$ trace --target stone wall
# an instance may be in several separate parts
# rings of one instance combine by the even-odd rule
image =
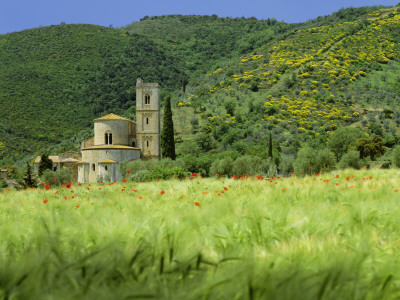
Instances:
[[[136,149],[91,149],[87,150],[82,150],[82,160],[90,164],[80,164],[78,171],[78,182],[96,182],[100,177],[104,178],[108,175],[111,180],[122,180],[122,177],[119,171],[119,166],[121,162],[127,161],[136,160],[140,159],[140,150]],[[117,163],[109,163],[105,164],[101,162],[107,160],[111,160]],[[84,175],[84,171],[89,173]],[[89,171],[86,170],[87,167]]]

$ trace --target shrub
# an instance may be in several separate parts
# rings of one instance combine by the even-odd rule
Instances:
[[[294,171],[293,165],[295,160],[295,157],[291,155],[283,155],[281,159],[281,161],[279,165],[279,169],[283,172],[285,173],[289,173]]]
[[[316,162],[316,153],[314,149],[307,147],[305,148],[301,148],[298,153],[297,157],[293,164],[294,170],[297,174],[311,175],[315,172]]]
[[[336,164],[336,160],[335,156],[332,152],[327,149],[322,149],[317,152],[316,163],[315,168],[315,172],[328,172],[334,169]]]
[[[341,159],[341,158],[347,151],[350,146],[354,145],[357,140],[362,134],[361,130],[357,128],[353,128],[343,127],[345,128],[340,128],[335,131],[330,137],[328,143],[328,147],[335,155],[338,161]]]
[[[177,162],[181,162],[182,164],[181,166],[187,171],[191,172],[192,173],[198,173],[203,176],[208,176],[210,168],[214,159],[215,158],[211,155],[207,154],[208,155],[202,155],[198,157],[197,157],[193,155],[186,155],[178,159]]]
[[[8,183],[6,181],[0,180],[0,189],[7,188],[8,187]]]
[[[147,171],[142,178],[145,182],[146,180],[150,181],[157,180],[157,179],[166,180],[176,176],[176,178],[183,179],[190,176],[190,172],[185,171],[184,169],[180,167],[166,168],[159,164],[156,164],[153,169]]]
[[[136,172],[129,177],[129,180],[133,182],[143,182],[145,181],[145,177],[149,171],[147,170],[140,170]]]
[[[146,172],[153,168],[157,161],[155,160],[141,161],[143,160],[136,160],[134,161],[129,161],[123,162],[120,166],[120,170],[123,175],[123,177],[130,181],[142,181],[140,180],[136,180],[136,178],[142,178]],[[140,171],[140,176],[135,174],[139,173]]]
[[[238,175],[247,175],[245,174],[251,175],[255,175],[258,173],[261,160],[261,158],[254,156],[241,156],[243,157],[239,157],[233,162],[232,169],[233,174]]]
[[[398,145],[394,147],[392,155],[392,161],[394,166],[398,168],[400,168],[400,145]]]
[[[339,162],[339,168],[342,169],[348,168],[359,169],[362,167],[363,163],[364,162],[360,159],[360,155],[359,151],[353,150],[352,150],[345,154],[344,154]]]
[[[268,159],[261,160],[256,172],[258,174],[253,174],[251,175],[255,175],[259,174],[260,175],[266,175],[271,177],[276,175],[277,173],[277,168],[275,163],[274,162],[273,158],[266,158]]]
[[[210,175],[214,175],[218,174],[222,176],[231,176],[233,171],[232,164],[233,166],[233,159],[229,157],[226,158],[214,160],[210,168]]]
[[[180,160],[175,161],[169,158],[158,161],[154,160],[145,161],[137,160],[138,161],[125,162],[121,164],[120,169],[123,175],[123,177],[130,181],[136,182],[157,180],[158,179],[169,179],[175,175],[178,179],[183,179],[191,174],[185,170],[185,165],[184,161]]]
[[[63,184],[67,184],[73,181],[74,180],[73,176],[73,172],[71,168],[62,168],[56,171],[49,170],[45,170],[41,178],[41,181],[44,182],[49,183],[50,186],[58,186]]]

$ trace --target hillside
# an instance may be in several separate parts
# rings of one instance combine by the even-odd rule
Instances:
[[[0,101],[2,116],[0,123],[0,140],[5,146],[0,158],[0,165],[12,163],[39,151],[62,142],[57,151],[72,149],[79,145],[79,141],[91,135],[92,119],[102,114],[112,112],[134,118],[135,89],[134,84],[137,77],[161,83],[163,93],[172,92],[175,103],[174,114],[179,154],[235,149],[240,153],[247,153],[266,143],[266,132],[271,130],[278,147],[283,153],[294,155],[303,142],[319,147],[335,129],[342,126],[355,125],[368,132],[371,123],[374,130],[382,130],[382,135],[397,134],[400,116],[397,111],[400,82],[398,78],[399,40],[399,14],[396,8],[370,7],[344,10],[300,24],[285,24],[274,19],[262,20],[238,18],[220,18],[216,16],[171,16],[149,17],[120,29],[107,28],[90,25],[62,25],[39,28],[0,36]]]
[[[181,98],[180,109],[185,110],[188,105],[201,111],[203,131],[220,150],[233,148],[243,153],[250,144],[266,143],[265,130],[272,130],[275,140],[281,142],[279,146],[283,153],[294,155],[302,142],[306,142],[316,147],[323,146],[332,132],[342,126],[357,125],[367,132],[395,135],[398,130],[399,120],[399,75],[398,77],[400,50],[400,12],[396,7],[377,10],[360,17],[355,21],[338,23],[294,31],[285,39],[268,43],[251,53],[218,68],[204,77],[197,84],[187,87],[191,95]]]
[[[178,73],[175,59],[167,55],[161,46],[155,44],[145,37],[113,29],[90,25],[60,25],[29,30],[0,36],[0,95],[1,103],[0,140],[7,146],[2,160],[9,161],[17,160],[20,155],[25,155],[61,141],[92,125],[92,119],[111,109],[117,113],[121,113],[134,104],[135,96],[134,84],[138,76],[160,82],[166,86],[174,87],[173,79]]]

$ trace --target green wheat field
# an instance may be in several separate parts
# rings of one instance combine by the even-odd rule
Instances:
[[[195,177],[191,180],[171,180],[138,184],[127,182],[88,184],[66,186],[55,189],[18,190],[3,190],[0,195],[0,299],[336,299],[400,299],[400,170],[347,170],[309,177],[271,178],[252,177],[237,179]]]

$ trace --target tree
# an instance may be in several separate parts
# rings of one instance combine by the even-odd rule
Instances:
[[[171,107],[170,96],[167,96],[165,100],[164,116],[163,121],[163,128],[161,134],[161,143],[162,157],[165,158],[170,158],[174,160],[175,160],[176,156],[175,151],[174,130],[173,125],[172,112]]]
[[[393,149],[392,160],[395,167],[400,168],[400,145],[398,145]]]
[[[269,149],[268,156],[271,158],[273,158],[273,151],[272,138],[272,134],[270,131],[269,138]]]
[[[20,186],[24,186],[26,188],[32,188],[37,187],[37,179],[35,178],[33,173],[31,164],[28,162],[26,162],[26,168],[25,170],[23,179],[18,181],[18,183]]]
[[[378,156],[382,155],[385,151],[383,147],[383,138],[377,135],[376,135],[369,139],[365,138],[364,138],[357,140],[355,144],[354,149],[360,152],[360,159],[370,156],[372,161],[374,161],[376,156]]]
[[[328,148],[335,154],[337,161],[340,161],[343,155],[347,152],[349,147],[353,145],[362,134],[361,130],[356,128],[343,127],[345,128],[340,128],[335,131],[330,137],[328,143]]]
[[[51,159],[50,160],[48,154],[46,154],[46,153],[41,156],[41,159],[39,163],[38,170],[38,175],[41,177],[45,170],[52,170],[53,166],[53,163]]]

